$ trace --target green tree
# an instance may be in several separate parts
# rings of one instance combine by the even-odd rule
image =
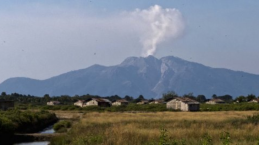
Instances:
[[[6,92],[3,92],[2,91],[1,96],[6,96],[7,95]]]
[[[256,98],[257,97],[253,94],[250,94],[246,97],[248,102],[249,101],[250,101]]]
[[[242,96],[240,96],[236,98],[236,101],[240,103],[242,102],[246,102],[246,97]]]
[[[213,94],[212,97],[213,99],[217,99],[218,98],[216,94]]]
[[[169,91],[168,93],[163,94],[163,100],[166,101],[173,99],[179,96],[173,91]]]
[[[45,94],[43,98],[44,101],[47,102],[51,100],[50,96],[48,95],[50,94]]]
[[[206,101],[206,97],[203,95],[198,95],[196,99],[198,101],[201,103],[204,103]]]
[[[135,103],[139,102],[146,99],[144,97],[143,95],[138,95],[140,96],[133,101]]]
[[[134,100],[133,97],[127,95],[123,98],[126,100],[130,102]]]

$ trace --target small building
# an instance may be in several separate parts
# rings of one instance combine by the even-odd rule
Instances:
[[[14,108],[14,101],[0,100],[0,110],[6,110],[10,108]]]
[[[157,99],[159,100],[154,100],[148,103],[151,104],[164,104],[165,103],[163,99]]]
[[[60,102],[58,101],[50,101],[46,103],[48,104],[46,105],[52,105],[50,106],[56,105],[60,105]]]
[[[85,100],[79,100],[73,104],[76,106],[83,107],[84,107],[86,102]]]
[[[212,99],[208,101],[207,100],[206,104],[224,104],[226,102],[224,100],[220,99]]]
[[[128,105],[129,102],[128,101],[124,99],[119,99],[121,100],[117,100],[111,104],[114,106],[127,105]]]
[[[78,100],[78,101],[74,103],[74,105],[82,107],[91,106],[95,106],[106,107],[110,107],[112,103],[108,99],[98,98],[90,98],[92,99],[84,100]]]
[[[253,100],[249,101],[249,103],[259,103],[259,99],[251,99]]]
[[[141,100],[141,101],[136,104],[138,104],[142,105],[143,104],[148,104],[150,102],[147,100]]]
[[[166,103],[166,107],[169,109],[181,110],[182,111],[199,111],[200,105],[200,103],[196,101],[186,97],[182,98],[178,97],[179,98],[175,98],[171,100]]]
[[[109,99],[97,98],[92,98],[88,100],[86,100],[85,105],[88,106],[95,106],[106,107],[110,107],[112,105],[111,101],[107,100]]]

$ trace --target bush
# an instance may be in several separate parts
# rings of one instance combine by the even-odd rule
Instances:
[[[55,114],[47,111],[34,112],[28,111],[19,111],[15,109],[14,110],[2,111],[0,111],[0,133],[8,133],[21,132],[19,133],[26,132],[33,132],[38,131],[50,124],[58,120]]]
[[[58,123],[54,124],[53,129],[57,132],[66,132],[68,128],[72,127],[71,126],[71,122],[69,121],[64,120],[60,121]]]
[[[14,132],[14,126],[11,120],[6,117],[0,117],[0,135],[3,134],[13,134]]]

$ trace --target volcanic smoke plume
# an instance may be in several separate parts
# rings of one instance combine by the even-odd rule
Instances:
[[[151,6],[149,9],[145,9],[143,10],[137,9],[133,12],[131,14],[135,19],[136,17],[136,21],[143,23],[143,29],[144,29],[140,40],[143,46],[143,49],[142,56],[147,57],[145,56],[153,55],[156,51],[157,47],[157,43],[158,44],[166,40],[172,40],[175,38],[179,37],[179,35],[183,33],[184,28],[184,24],[182,16],[179,10],[173,8],[173,9],[169,8],[163,9],[161,6],[157,5],[153,5],[155,6]]]

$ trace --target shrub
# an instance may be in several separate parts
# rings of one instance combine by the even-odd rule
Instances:
[[[57,132],[66,132],[68,128],[72,127],[71,126],[71,122],[69,121],[64,120],[60,121],[58,123],[54,124],[53,129]]]

